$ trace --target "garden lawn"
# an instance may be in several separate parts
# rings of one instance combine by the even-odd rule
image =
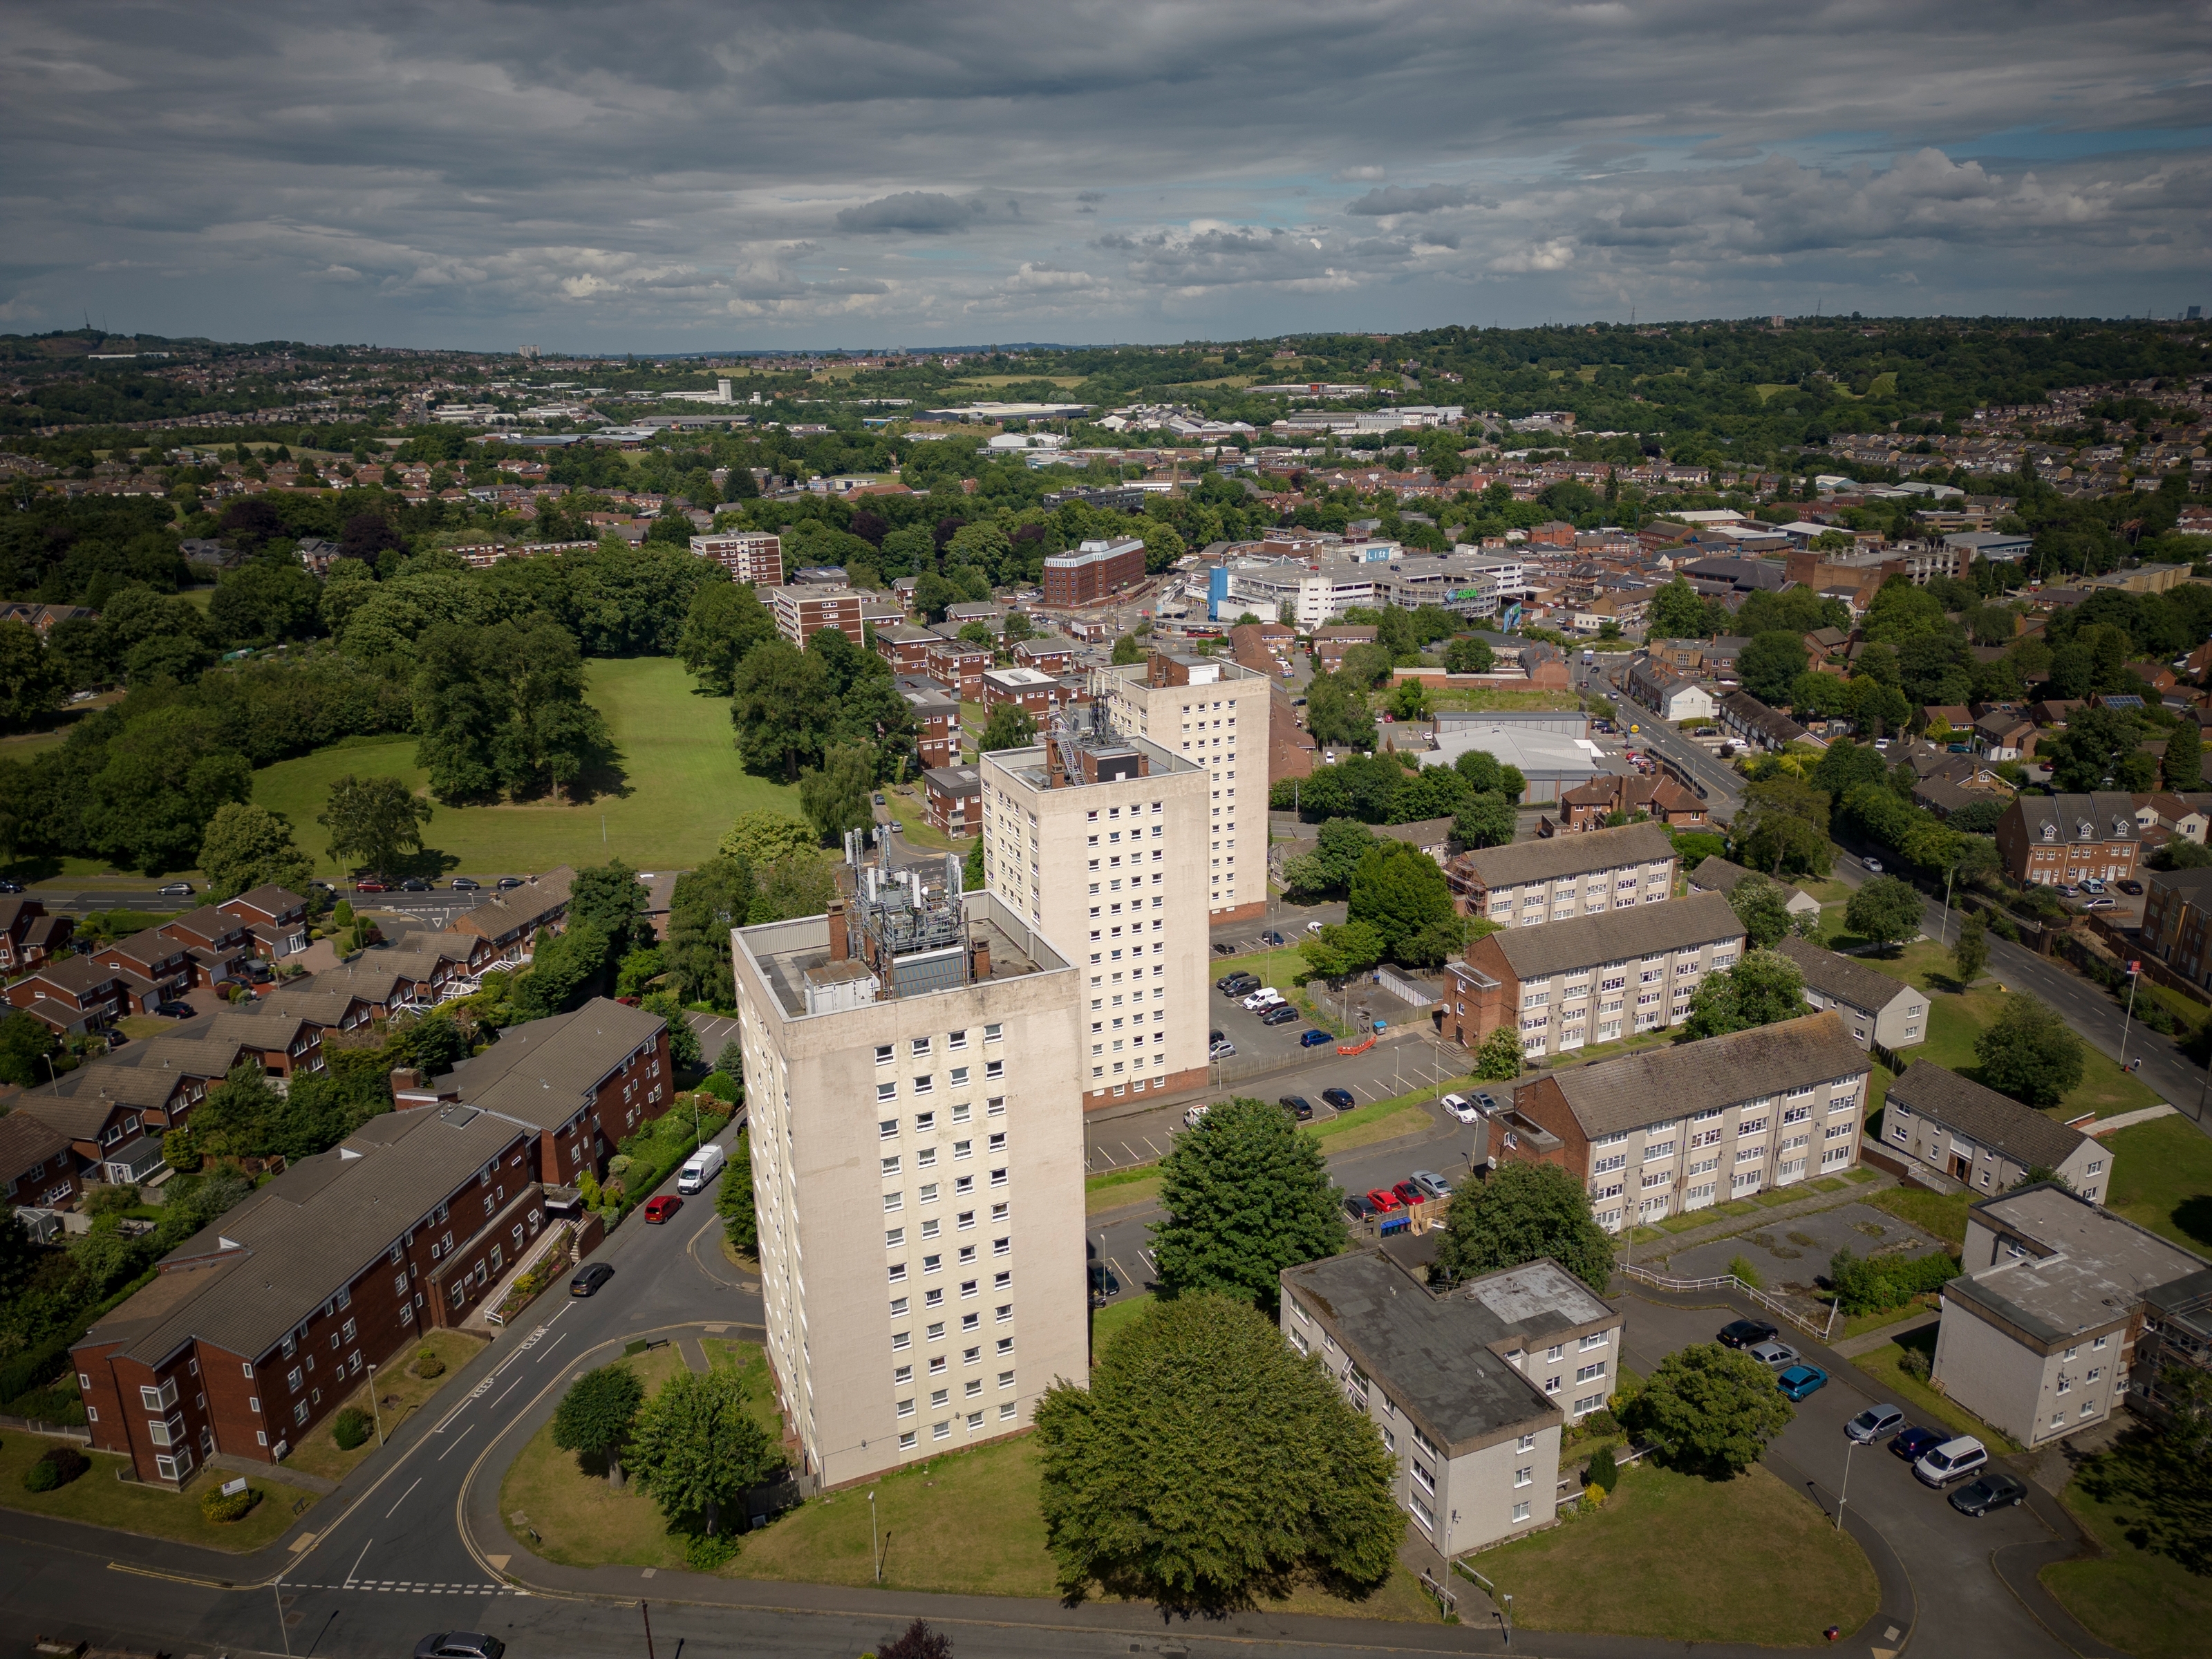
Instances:
[[[1883,1382],[1910,1405],[1917,1417],[1928,1424],[1945,1423],[1959,1432],[1981,1437],[1992,1452],[2019,1450],[2018,1443],[1922,1380],[1906,1375],[1899,1364],[1907,1348],[1917,1349],[1933,1358],[1938,1328],[1931,1325],[1901,1334],[1897,1340],[1868,1353],[1853,1358],[1852,1364]]]
[[[1867,1196],[1864,1201],[1896,1217],[1959,1249],[1964,1243],[1967,1210],[1976,1195],[1965,1189],[1947,1195],[1917,1188],[1895,1186]]]
[[[2204,1653],[2205,1630],[2212,1625],[2212,1577],[2191,1571],[2171,1554],[2144,1545],[2164,1542],[2145,1522],[2160,1519],[2163,1531],[2197,1525],[2203,1516],[2203,1495],[2180,1512],[2147,1517],[2144,1504],[2160,1504],[2160,1493],[2172,1490],[2172,1477],[2148,1460],[2138,1465],[2149,1484],[2105,1488],[2094,1463],[2065,1487],[2061,1499],[2102,1553],[2094,1557],[2057,1563],[2042,1569],[2041,1579],[2057,1599],[2095,1636],[2139,1659],[2186,1659]],[[2139,1439],[2106,1456],[2129,1459],[2146,1449]]]
[[[1432,687],[1430,691],[1431,707],[1473,712],[1570,710],[1581,707],[1579,697],[1571,690],[1516,690],[1487,687]]]
[[[950,836],[928,823],[919,783],[884,788],[887,809],[898,823],[903,838],[915,845],[939,851],[956,850],[956,844]],[[963,842],[957,849],[964,852],[968,842]]]
[[[555,799],[519,805],[438,806],[425,830],[427,873],[521,874],[620,858],[643,870],[694,867],[711,855],[732,818],[743,811],[763,809],[799,818],[796,788],[745,773],[733,748],[726,700],[699,696],[681,665],[671,658],[593,659],[587,663],[587,699],[606,718],[629,790],[574,806]],[[415,738],[334,746],[255,773],[253,800],[289,816],[298,841],[325,877],[348,873],[323,855],[324,834],[316,823],[334,780],[345,774],[400,776],[421,792],[427,775],[415,764]]]
[[[2114,1212],[2185,1247],[2201,1253],[2212,1253],[2212,1139],[2179,1115],[2169,1115],[2123,1128],[2100,1138],[2111,1150],[2113,1169],[2106,1202]]]
[[[31,1493],[22,1485],[24,1474],[50,1447],[67,1443],[10,1430],[0,1442],[0,1506],[34,1515],[50,1516],[228,1552],[248,1553],[270,1545],[293,1523],[293,1504],[307,1495],[278,1482],[254,1477],[252,1486],[264,1495],[244,1518],[227,1525],[211,1524],[203,1515],[198,1503],[204,1492],[234,1477],[228,1472],[203,1467],[178,1494],[153,1484],[118,1480],[116,1474],[129,1461],[113,1454],[87,1450],[92,1466],[78,1479],[51,1492]]]
[[[1527,1629],[1634,1636],[1678,1644],[1701,1640],[1811,1648],[1831,1623],[1850,1634],[1876,1612],[1880,1600],[1874,1571],[1856,1541],[1831,1525],[1816,1508],[1758,1465],[1735,1480],[1717,1483],[1640,1463],[1623,1471],[1619,1486],[1598,1513],[1484,1553],[1474,1564],[1504,1594],[1513,1595],[1515,1623]]]
[[[1907,1060],[1923,1058],[1978,1080],[1978,1060],[1974,1046],[1980,1035],[2000,1015],[2006,994],[1996,989],[1996,981],[1985,978],[1963,994],[1954,990],[1948,952],[1931,941],[1905,946],[1895,958],[1869,955],[1855,957],[1867,966],[1926,990],[1930,995],[1927,1041],[1900,1054]],[[2086,1042],[2082,1045],[2086,1062],[2082,1083],[2047,1114],[2060,1121],[2091,1113],[2101,1118],[2160,1103],[2159,1095]]]
[[[394,1404],[380,1407],[383,1435],[387,1440],[410,1415],[454,1378],[483,1349],[484,1344],[456,1330],[437,1330],[408,1344],[400,1354],[384,1363],[373,1382],[378,1401],[392,1400]],[[336,1411],[324,1419],[286,1458],[286,1467],[336,1481],[379,1449],[374,1425],[368,1440],[350,1452],[339,1449],[333,1435]],[[432,1350],[447,1365],[443,1374],[427,1380],[416,1371],[416,1356],[424,1346]],[[349,1406],[371,1413],[371,1381],[366,1381],[339,1405],[339,1411]]]
[[[1094,1354],[1101,1352],[1121,1331],[1143,1316],[1154,1305],[1154,1297],[1147,1291],[1122,1297],[1124,1297],[1093,1312],[1091,1318],[1091,1349]]]
[[[1158,1164],[1146,1164],[1088,1177],[1086,1181],[1086,1214],[1095,1214],[1157,1202],[1164,1179]]]

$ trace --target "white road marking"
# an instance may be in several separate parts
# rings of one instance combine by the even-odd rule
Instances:
[[[353,1583],[358,1572],[358,1569],[368,1549],[373,1544],[373,1538],[365,1543],[352,1568],[349,1571],[346,1582],[349,1585]]]
[[[553,1347],[557,1346],[559,1341],[565,1339],[567,1333],[562,1333],[561,1337],[556,1338],[553,1343],[548,1346],[545,1353],[540,1355],[537,1363],[543,1364],[545,1358],[550,1355]]]
[[[420,1485],[422,1477],[419,1477],[404,1492],[388,1511],[386,1518],[390,1518],[400,1505],[416,1486]]]
[[[443,1461],[453,1449],[457,1449],[461,1439],[465,1437],[466,1434],[473,1431],[474,1424],[471,1424],[463,1429],[459,1435],[455,1436],[452,1443],[444,1453],[440,1454],[438,1461]]]

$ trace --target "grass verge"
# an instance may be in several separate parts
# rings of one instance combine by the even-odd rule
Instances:
[[[253,1489],[264,1493],[260,1502],[240,1520],[223,1526],[208,1522],[198,1506],[204,1492],[235,1477],[227,1471],[203,1467],[178,1494],[159,1486],[118,1480],[129,1460],[112,1454],[88,1449],[92,1467],[75,1481],[47,1493],[31,1493],[23,1487],[24,1473],[52,1447],[69,1443],[10,1431],[0,1443],[0,1506],[27,1513],[77,1522],[229,1553],[249,1553],[268,1546],[292,1525],[294,1503],[310,1496],[264,1478],[250,1478]]]
[[[1641,1463],[1623,1471],[1620,1486],[1598,1513],[1484,1553],[1474,1565],[1504,1594],[1512,1594],[1516,1624],[1534,1630],[1601,1633],[1672,1642],[1724,1642],[1810,1647],[1828,1624],[1850,1633],[1876,1612],[1880,1598],[1874,1571],[1854,1540],[1830,1526],[1818,1510],[1759,1465],[1735,1480],[1717,1483]]]
[[[2139,1659],[2184,1659],[2204,1651],[2204,1631],[2212,1626],[2212,1576],[2185,1565],[2182,1556],[2203,1566],[2205,1497],[2200,1486],[2188,1503],[2176,1504],[2174,1473],[2146,1458],[2147,1437],[2136,1434],[2092,1462],[2063,1490],[2061,1499],[2102,1553],[2094,1557],[2055,1564],[2042,1569],[2041,1580],[2065,1608],[2097,1637]]]
[[[436,1330],[410,1344],[380,1368],[374,1384],[386,1439],[394,1434],[406,1418],[427,1402],[483,1350],[483,1343],[457,1330]],[[375,1436],[350,1452],[339,1449],[333,1437],[334,1412],[300,1445],[287,1455],[286,1467],[333,1480],[341,1479],[379,1449]],[[445,1362],[446,1370],[435,1378],[424,1379],[416,1370],[416,1354],[426,1346]],[[371,1413],[371,1383],[366,1381],[339,1405]]]
[[[621,759],[628,793],[605,794],[581,806],[552,802],[435,809],[424,836],[443,869],[483,874],[539,872],[566,863],[580,866],[618,857],[646,870],[693,867],[709,856],[736,814],[759,808],[799,818],[796,788],[746,774],[732,745],[726,701],[698,696],[680,663],[670,659],[593,659],[586,664],[587,699],[605,718]],[[401,776],[420,792],[428,777],[415,763],[415,741],[408,736],[386,742],[333,747],[264,769],[253,779],[254,802],[287,814],[323,876],[342,873],[325,856],[313,830],[334,779],[343,774]]]
[[[1974,1195],[1965,1190],[1951,1194],[1942,1194],[1920,1188],[1898,1186],[1867,1196],[1864,1201],[1951,1245],[1955,1252],[1964,1243],[1967,1210]]]
[[[1158,1202],[1164,1179],[1157,1164],[1151,1164],[1111,1173],[1124,1177],[1108,1187],[1094,1188],[1086,1182],[1085,1214],[1094,1214]],[[1092,1182],[1105,1177],[1091,1177]]]
[[[1125,1297],[1093,1313],[1091,1327],[1091,1345],[1093,1353],[1101,1352],[1121,1331],[1143,1316],[1153,1304],[1154,1299],[1148,1291]]]
[[[2100,1138],[2111,1149],[2112,1178],[2106,1202],[2113,1211],[2190,1249],[2212,1252],[2212,1138],[2176,1115],[2130,1126]]]
[[[1928,1383],[1905,1373],[1900,1364],[1908,1347],[1933,1356],[1938,1328],[1933,1325],[1899,1335],[1898,1340],[1851,1360],[1853,1364],[1884,1382],[1926,1420],[1948,1425],[1959,1432],[1979,1437],[1992,1451],[2019,1451],[2018,1442],[1977,1417]]]

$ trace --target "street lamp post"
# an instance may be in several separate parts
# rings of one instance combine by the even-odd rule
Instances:
[[[877,1525],[876,1495],[872,1490],[867,1493],[871,1520],[872,1546],[872,1560],[874,1579],[878,1585],[881,1582],[881,1560],[879,1540]]]
[[[2127,1064],[2126,1048],[2131,1024],[2133,1003],[2140,980],[2140,959],[2129,962],[2127,965],[2130,988],[2124,1023],[2123,1037],[2119,1050],[2118,1063],[2124,1072]]]
[[[1839,1496],[1836,1523],[1836,1528],[1839,1532],[1843,1523],[1844,1511],[1847,1504],[1848,1483],[1851,1461],[1851,1454],[1856,1449],[1856,1441],[1847,1439],[1846,1449],[1846,1464],[1842,1487]]]
[[[1502,1597],[1504,1604],[1503,1620],[1504,1644],[1510,1648],[1512,1626],[1512,1609],[1513,1595],[1510,1593],[1504,1593]]]
[[[380,1420],[380,1406],[378,1401],[375,1378],[378,1365],[372,1362],[367,1367],[373,1412],[376,1425],[378,1442],[380,1448],[385,1443]]]

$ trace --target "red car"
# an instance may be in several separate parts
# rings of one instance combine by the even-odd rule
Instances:
[[[1429,1194],[1412,1180],[1407,1180],[1395,1184],[1392,1190],[1396,1197],[1404,1204],[1409,1206],[1427,1201]]]
[[[354,884],[354,890],[357,892],[385,892],[389,890],[387,884],[381,880],[373,878],[356,878]]]
[[[682,1206],[683,1200],[676,1194],[662,1194],[651,1199],[643,1207],[642,1213],[644,1220],[651,1224],[662,1224],[671,1218]]]
[[[1404,1208],[1402,1202],[1395,1191],[1389,1188],[1372,1189],[1365,1195],[1368,1202],[1377,1213],[1386,1213]]]

